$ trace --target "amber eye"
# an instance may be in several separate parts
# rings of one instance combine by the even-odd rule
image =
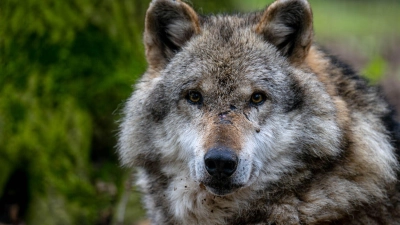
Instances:
[[[202,97],[202,95],[197,91],[189,91],[189,92],[186,98],[187,98],[188,101],[193,104],[197,104],[201,103]]]
[[[255,105],[261,105],[265,100],[265,95],[261,93],[253,93],[253,95],[251,97],[251,103]]]

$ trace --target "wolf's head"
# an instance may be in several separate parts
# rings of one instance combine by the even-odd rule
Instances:
[[[126,107],[126,116],[121,128],[120,153],[124,163],[144,167],[170,177],[183,176],[198,183],[216,196],[229,194],[241,188],[251,187],[256,191],[258,187],[272,191],[278,188],[290,188],[306,180],[312,173],[314,169],[323,167],[340,154],[341,135],[333,101],[318,80],[305,63],[312,41],[313,33],[311,8],[306,0],[278,0],[267,7],[265,11],[251,14],[201,16],[185,3],[178,0],[153,0],[147,12],[144,38],[149,69],[142,79]]]

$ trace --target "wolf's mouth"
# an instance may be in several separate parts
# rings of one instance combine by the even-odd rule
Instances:
[[[220,196],[222,196],[227,195],[232,193],[243,186],[244,185],[233,183],[230,178],[218,179],[212,178],[202,183],[206,187],[206,191],[207,190],[213,194]]]

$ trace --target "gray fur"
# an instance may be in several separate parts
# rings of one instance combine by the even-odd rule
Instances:
[[[168,0],[155,0],[150,5],[146,18],[145,44],[149,68],[137,84],[134,92],[126,104],[119,137],[119,154],[123,165],[137,168],[137,183],[144,195],[143,201],[152,224],[394,224],[400,224],[400,200],[397,172],[399,167],[394,146],[398,123],[391,119],[389,107],[374,87],[369,87],[365,81],[344,67],[312,44],[312,16],[310,7],[305,0],[279,0],[270,5],[265,11],[248,14],[199,16],[184,2]],[[221,181],[211,176],[204,167],[204,156],[208,150],[220,146],[233,150],[239,159],[235,174]],[[255,105],[249,101],[253,93],[262,93],[265,98],[264,104]],[[189,91],[196,91],[202,94],[202,100],[195,104],[187,98]],[[154,22],[161,19],[169,23],[162,26]]]

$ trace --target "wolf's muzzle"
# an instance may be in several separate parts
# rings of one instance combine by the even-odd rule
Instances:
[[[226,178],[231,176],[236,170],[238,162],[238,158],[234,151],[228,148],[224,147],[215,147],[217,148],[212,148],[206,153],[204,157],[205,167],[207,171],[212,177],[217,178]]]

